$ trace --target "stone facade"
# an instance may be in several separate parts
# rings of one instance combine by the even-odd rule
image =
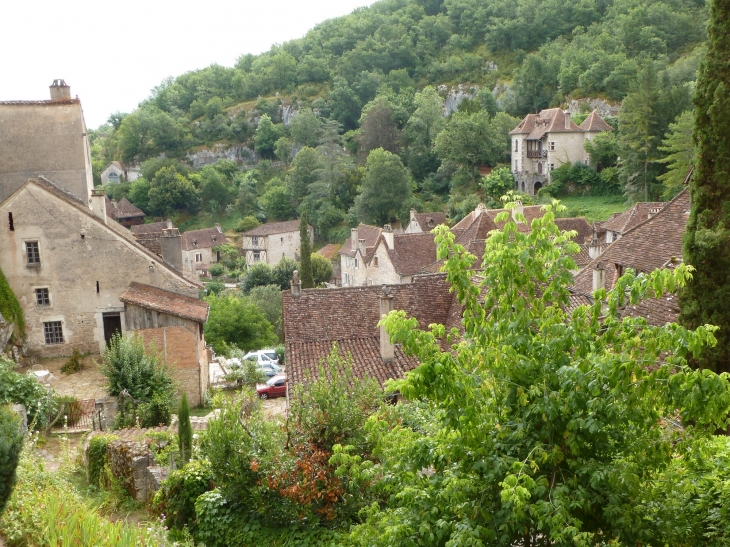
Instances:
[[[211,264],[219,262],[221,258],[220,253],[214,250],[215,247],[228,243],[227,237],[223,233],[220,224],[216,224],[211,228],[189,231],[182,234],[181,246],[183,271],[191,277],[206,276]]]
[[[51,87],[51,101],[0,101],[0,181],[0,202],[6,199],[30,178],[42,175],[50,179],[85,203],[89,201],[93,183],[89,141],[80,101],[71,98],[70,89],[62,80],[56,80]]]
[[[273,267],[284,257],[299,261],[300,255],[300,245],[299,220],[288,221],[266,224],[260,226],[242,234],[242,249],[249,267],[258,262],[263,262]],[[309,226],[310,245],[313,243],[313,228]]]
[[[97,214],[49,182],[38,179],[28,181],[9,198],[0,204],[0,266],[25,312],[28,349],[41,357],[68,355],[75,349],[84,352],[97,353],[103,349],[110,321],[116,321],[124,333],[125,309],[120,297],[134,280],[179,294],[197,298],[199,284],[184,277],[162,263],[159,258],[139,245],[128,230],[106,217],[103,193],[95,202]]]

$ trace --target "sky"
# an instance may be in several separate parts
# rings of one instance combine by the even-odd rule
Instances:
[[[269,49],[271,45],[302,37],[311,28],[324,20],[348,14],[358,7],[372,4],[374,0],[208,0],[194,2],[187,0],[3,0],[2,15],[5,24],[0,38],[0,101],[49,99],[49,86],[54,79],[64,79],[71,88],[71,95],[80,97],[87,126],[96,129],[114,112],[130,112],[168,76],[175,76],[216,63],[231,67],[240,55],[250,53],[257,54]]]

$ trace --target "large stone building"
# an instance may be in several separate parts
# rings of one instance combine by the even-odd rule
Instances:
[[[200,276],[207,277],[211,264],[219,262],[221,258],[220,252],[214,249],[219,246],[228,243],[227,237],[223,233],[220,224],[216,223],[214,227],[210,228],[189,231],[182,234],[182,258],[184,270],[189,276]]]
[[[533,195],[541,188],[551,182],[551,171],[565,164],[583,163],[589,165],[589,156],[584,146],[586,140],[590,140],[603,131],[613,131],[612,127],[604,121],[595,110],[578,126],[572,120],[570,115],[558,108],[542,110],[539,114],[529,114],[510,132],[511,140],[511,160],[512,170],[515,176],[515,186],[517,190]]]
[[[88,136],[79,98],[72,99],[69,86],[62,80],[55,80],[50,87],[51,99],[46,101],[0,101],[0,202],[6,199],[25,183],[27,179],[41,175],[56,182],[60,187],[88,205],[93,187],[92,171]]]
[[[281,222],[263,224],[242,234],[242,249],[248,266],[250,266],[258,262],[263,262],[273,267],[284,257],[298,261],[300,257],[300,243],[299,220]],[[308,225],[310,244],[313,243],[313,228]]]

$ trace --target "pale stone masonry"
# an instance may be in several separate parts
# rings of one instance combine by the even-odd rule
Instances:
[[[264,224],[242,234],[242,250],[248,266],[261,262],[274,267],[283,257],[298,261],[300,257],[300,247],[299,220],[286,221]],[[310,243],[313,244],[313,228],[308,224]]]

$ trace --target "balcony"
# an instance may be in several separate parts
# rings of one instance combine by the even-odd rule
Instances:
[[[540,149],[536,150],[527,150],[527,157],[536,159],[543,158],[547,158],[547,150],[543,150]]]

